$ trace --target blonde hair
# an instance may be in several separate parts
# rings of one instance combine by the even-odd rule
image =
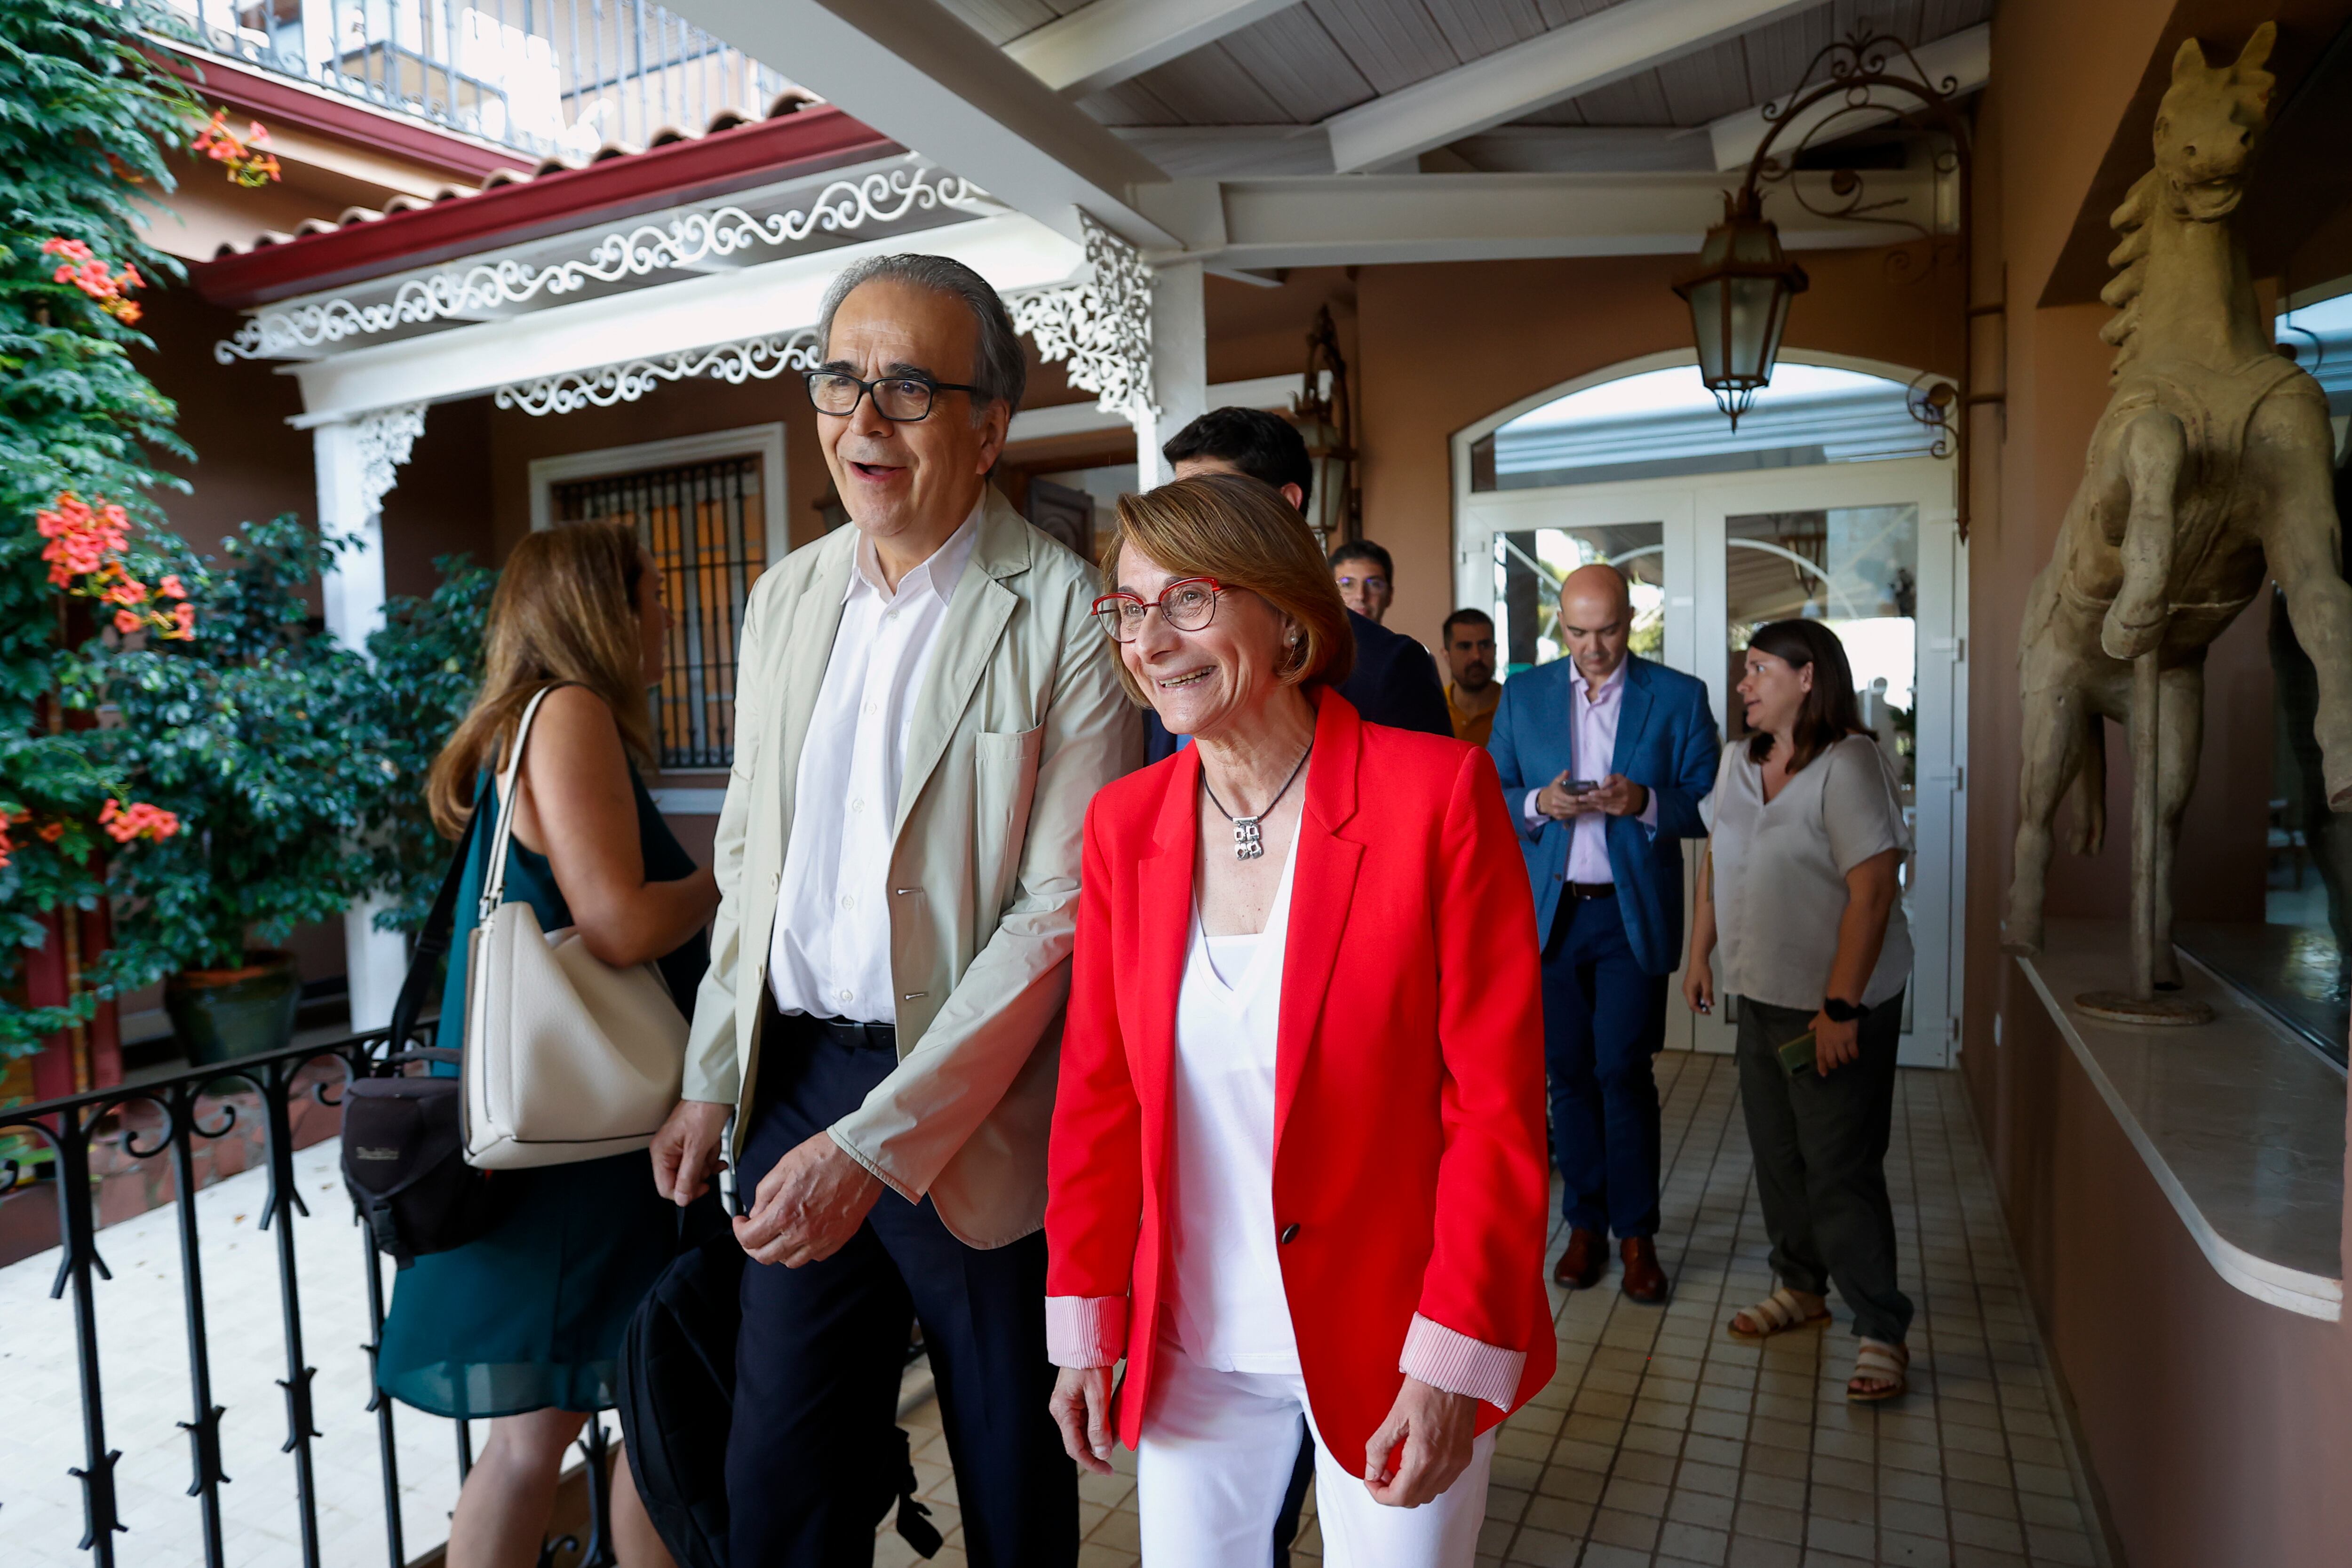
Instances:
[[[514,726],[533,695],[554,684],[583,685],[612,709],[625,748],[650,764],[654,757],[644,681],[637,602],[646,566],[642,547],[631,523],[607,521],[566,524],[530,533],[514,548],[501,572],[488,616],[484,679],[471,707],[433,763],[427,784],[427,804],[437,829],[454,838],[471,816],[478,771],[501,766]]]
[[[1311,529],[1282,495],[1258,479],[1234,473],[1207,473],[1171,482],[1140,495],[1122,496],[1117,505],[1117,524],[1101,559],[1102,592],[1117,592],[1120,552],[1128,545],[1171,574],[1214,577],[1224,588],[1253,591],[1297,626],[1303,635],[1279,671],[1282,682],[1307,687],[1339,684],[1354,667],[1354,637],[1342,599]],[[1119,680],[1137,705],[1149,707],[1149,699],[1121,660],[1115,662]]]

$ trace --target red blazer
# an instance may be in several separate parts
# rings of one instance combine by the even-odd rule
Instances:
[[[1314,1418],[1333,1452],[1352,1464],[1389,1411],[1402,1380],[1398,1359],[1415,1312],[1475,1341],[1528,1352],[1513,1408],[1549,1382],[1556,1359],[1542,1267],[1548,1205],[1539,971],[1531,892],[1489,755],[1455,741],[1364,723],[1343,698],[1322,693],[1297,851],[1278,1026],[1273,1222],[1296,1236],[1277,1249]],[[1159,1306],[1172,1282],[1173,1027],[1193,897],[1200,756],[1191,748],[1102,789],[1088,811],[1074,970],[1049,1155],[1048,1296],[1129,1299],[1126,1379],[1116,1407],[1119,1438],[1135,1447],[1152,1384]],[[1478,1429],[1495,1426],[1505,1413],[1481,1401]]]

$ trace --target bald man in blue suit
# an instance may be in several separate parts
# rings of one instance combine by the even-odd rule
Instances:
[[[1664,1302],[1670,1285],[1656,1258],[1661,1117],[1651,1058],[1663,1045],[1667,979],[1678,963],[1684,937],[1681,839],[1706,836],[1698,807],[1715,781],[1721,744],[1703,682],[1629,653],[1633,615],[1627,582],[1614,567],[1595,563],[1570,574],[1561,585],[1559,629],[1567,657],[1517,674],[1506,682],[1489,742],[1531,878],[1538,921],[1553,1143],[1571,1235],[1552,1278],[1571,1289],[1593,1287],[1605,1272],[1608,1235],[1619,1237],[1624,1294],[1642,1303]]]

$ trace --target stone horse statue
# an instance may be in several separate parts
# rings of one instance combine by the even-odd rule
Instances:
[[[2352,590],[2340,573],[2328,407],[2316,382],[2274,349],[2229,218],[2240,202],[2256,140],[2267,122],[2274,26],[2263,24],[2232,64],[2210,66],[2197,39],[2183,42],[2154,126],[2155,164],[2110,218],[2122,238],[2108,259],[2119,271],[2101,297],[2119,311],[2100,334],[2116,348],[2109,403],[2089,442],[2085,475],[2063,519],[2052,560],[2032,584],[2020,638],[2022,710],[2021,809],[2003,941],[2010,951],[2039,952],[2054,816],[2071,785],[2074,793],[2071,849],[2096,854],[2105,832],[2104,719],[2128,725],[2135,765],[2134,997],[2179,986],[2169,894],[2174,846],[2199,760],[2207,647],[2274,577],[2295,631],[2317,668],[2316,730],[2330,807],[2352,810]]]

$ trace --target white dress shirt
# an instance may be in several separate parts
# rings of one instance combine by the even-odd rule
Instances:
[[[779,1011],[872,1023],[895,1023],[887,881],[911,719],[952,595],[972,553],[981,513],[978,507],[929,559],[902,576],[895,594],[886,584],[872,541],[862,537],[796,774],[794,818],[782,868],[770,958],[770,984]]]
[[[1572,776],[1598,783],[1612,771],[1618,726],[1630,656],[1594,690],[1580,666],[1572,673]],[[1565,877],[1570,883],[1612,884],[1614,879],[1608,855],[1605,814],[1594,810],[1577,816],[1570,821],[1571,839]],[[1523,803],[1523,823],[1529,837],[1538,837],[1547,819],[1536,807],[1540,788],[1528,791]],[[1654,833],[1657,813],[1655,793],[1652,790],[1637,820]]]
[[[1297,852],[1296,838],[1264,930],[1254,935],[1206,937],[1196,903],[1177,1005],[1174,1034],[1175,1289],[1171,1300],[1178,1340],[1192,1360],[1216,1371],[1297,1374],[1301,1366],[1278,1257],[1273,1185],[1277,1043],[1285,947]]]

